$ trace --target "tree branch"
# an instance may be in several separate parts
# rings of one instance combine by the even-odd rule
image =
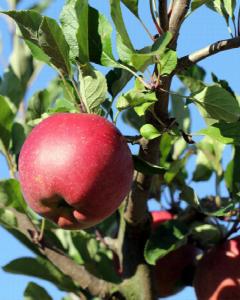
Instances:
[[[130,284],[132,280],[137,280],[141,286],[141,295],[139,299],[149,300],[156,299],[153,283],[151,279],[151,269],[145,261],[143,250],[151,230],[150,216],[148,213],[147,205],[153,176],[143,174],[135,171],[133,187],[126,202],[124,217],[125,226],[124,233],[118,235],[123,239],[119,241],[120,251],[122,250],[123,273],[124,283]],[[169,120],[168,110],[169,94],[168,92],[171,84],[172,74],[161,78],[159,87],[156,90],[157,102],[154,106],[154,113],[148,111],[145,116],[146,122],[156,126],[161,130],[162,128],[159,121],[167,124]],[[169,29],[173,34],[174,40],[170,47],[174,49],[177,43],[178,32],[190,4],[190,0],[177,0],[173,2],[173,10],[171,16],[171,26]],[[154,164],[158,164],[160,156],[159,149],[159,145],[160,139],[157,138],[150,141],[145,145],[140,147],[139,157]],[[161,14],[166,13],[166,9],[162,6],[167,4],[167,1],[163,0],[159,7],[161,10]],[[166,23],[166,15],[161,21]],[[150,0],[150,6],[152,1]],[[120,231],[122,230],[120,225]]]
[[[91,274],[86,270],[84,266],[76,264],[72,259],[67,256],[59,249],[50,242],[50,240],[45,237],[38,243],[38,250],[61,271],[68,276],[77,284],[82,288],[87,290],[91,294],[95,296],[105,297],[105,296],[110,294],[111,289],[113,288],[113,284],[98,278]],[[36,229],[35,227],[27,216],[19,212],[12,208],[16,217],[18,226],[18,230],[22,232],[32,243],[33,241],[33,233],[36,233]]]
[[[167,0],[159,0],[159,13],[160,25],[164,32],[166,32],[168,30],[169,24],[168,15],[167,4]]]
[[[173,5],[169,22],[169,30],[173,35],[173,40],[175,41],[177,38],[181,25],[188,10],[191,2],[191,0],[175,0],[173,3]]]
[[[176,69],[176,73],[181,71],[208,57],[216,54],[220,52],[240,47],[240,37],[235,37],[235,38],[224,40],[219,41],[212,44],[204,48],[190,54],[179,59],[178,65]]]

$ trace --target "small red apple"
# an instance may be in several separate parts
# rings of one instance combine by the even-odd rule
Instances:
[[[151,212],[152,218],[152,228],[155,229],[158,225],[174,218],[174,217],[175,216],[168,211],[162,210],[160,211],[153,211]]]
[[[198,264],[197,269],[194,280],[194,285],[198,300],[235,300],[240,299],[240,237],[238,237],[227,241],[222,244],[218,245],[205,254]]]
[[[176,293],[182,289],[186,285],[185,281],[189,276],[188,271],[193,268],[196,255],[196,249],[193,245],[187,244],[168,254],[162,258],[158,260],[156,264],[153,269],[153,275],[155,286],[157,293],[158,297],[167,297]],[[151,212],[153,220],[152,227],[154,231],[159,224],[163,223],[174,218],[174,215],[167,211],[155,211]]]
[[[81,229],[90,227],[100,222],[113,213],[130,190],[133,176],[133,164],[130,151],[123,137],[114,125],[102,117],[92,114],[57,113],[42,121],[39,125],[35,127],[27,138],[21,150],[19,161],[19,176],[22,189],[27,201],[32,209],[39,214],[49,219],[66,229]]]

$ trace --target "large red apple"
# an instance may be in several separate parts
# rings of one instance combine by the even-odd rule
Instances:
[[[22,189],[29,206],[37,213],[53,221],[63,228],[70,229],[80,229],[90,227],[100,222],[116,210],[131,188],[133,173],[133,164],[130,151],[123,137],[113,124],[102,117],[92,114],[82,114],[58,113],[46,119],[33,129],[23,145],[19,159],[19,176]]]
[[[162,258],[158,260],[156,264],[153,269],[153,275],[155,286],[157,292],[158,298],[167,297],[176,293],[182,289],[186,284],[186,280],[189,276],[188,272],[194,267],[194,263],[196,255],[196,249],[193,245],[187,244],[168,254]],[[174,218],[174,215],[167,211],[155,211],[151,212],[153,220],[152,227],[154,231],[160,223],[165,222]]]
[[[236,300],[240,299],[240,237],[227,241],[217,246],[204,255],[199,263],[194,280],[194,285],[198,300]]]

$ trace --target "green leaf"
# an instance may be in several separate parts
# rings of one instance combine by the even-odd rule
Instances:
[[[121,0],[128,9],[137,17],[138,17],[138,0]]]
[[[78,113],[79,112],[79,108],[72,102],[64,98],[59,98],[61,99],[57,99],[53,107],[48,110],[48,114],[49,113],[64,112]]]
[[[210,162],[202,151],[199,151],[197,156],[196,165],[196,169],[194,170],[193,177],[192,179],[195,181],[207,181],[211,177],[212,173],[211,163]]]
[[[240,148],[239,146],[235,146],[233,149],[233,158],[229,163],[226,168],[224,175],[224,179],[226,183],[226,185],[229,191],[230,192],[234,195],[240,191]]]
[[[168,160],[172,158],[171,155],[172,157],[171,149],[172,151],[172,145],[175,144],[175,140],[173,138],[169,133],[165,132],[164,132],[161,137],[160,142],[160,154],[161,152],[160,159],[160,165],[164,165],[168,164]]]
[[[191,4],[191,12],[195,11],[197,9],[201,6],[205,4],[210,1],[212,0],[193,0]]]
[[[157,101],[157,100],[155,92],[152,92],[146,89],[142,82],[138,79],[136,79],[135,82],[134,88],[129,91],[126,93],[121,95],[118,100],[116,106],[118,110],[122,110],[127,108],[130,107],[138,107],[136,106],[142,107],[143,104],[150,104],[150,105]]]
[[[133,155],[134,166],[135,170],[136,170],[144,174],[150,175],[159,174],[163,175],[166,171],[166,168],[153,164],[142,159],[135,155]]]
[[[216,217],[229,216],[229,212],[230,213],[234,210],[235,206],[235,204],[236,203],[233,202],[229,203],[225,206],[218,209],[213,212],[204,211],[205,214],[207,215]]]
[[[197,144],[198,153],[202,153],[205,157],[205,160],[201,155],[201,159],[199,162],[201,163],[210,169],[210,170],[215,171],[218,176],[221,177],[223,172],[222,167],[221,161],[223,156],[224,144],[218,142],[209,137],[206,137]]]
[[[153,125],[149,124],[145,124],[145,125],[141,127],[140,132],[143,137],[149,140],[154,139],[160,136],[161,134]]]
[[[202,141],[197,144],[196,145],[197,149],[197,153],[196,168],[193,174],[193,180],[196,181],[203,181],[208,180],[211,176],[213,171],[217,173],[220,177],[222,174],[222,169],[221,165],[222,153],[224,146],[224,145],[214,140],[209,137],[205,137]]]
[[[189,205],[196,208],[200,208],[200,205],[198,197],[195,191],[189,186],[185,185],[182,190],[180,196],[180,198],[187,202]]]
[[[159,65],[158,71],[159,69],[159,74],[163,75],[167,75],[172,73],[172,71],[176,68],[177,64],[177,56],[176,51],[174,51],[170,49],[169,49],[160,57],[159,61]]]
[[[110,0],[111,10],[111,16],[116,28],[117,33],[120,35],[122,43],[129,49],[133,51],[134,49],[126,29],[122,15],[120,3],[120,0]]]
[[[38,246],[35,244],[30,240],[21,232],[16,228],[4,226],[4,229],[8,231],[9,233],[10,234],[16,238],[17,240],[31,251],[37,255],[42,255],[39,250]]]
[[[1,139],[3,143],[6,148],[8,149],[9,144],[11,137],[11,129],[16,112],[16,110],[12,104],[9,100],[9,99],[0,95],[0,108],[1,106],[0,113],[0,141]]]
[[[117,31],[116,35],[117,53],[118,51],[119,60],[124,63],[132,66],[131,59],[133,53],[134,53],[132,49],[128,48],[124,43],[122,39],[122,38],[118,32]]]
[[[130,80],[133,76],[129,71],[117,68],[116,68],[112,70],[111,70],[107,73],[106,77],[108,88],[109,93],[111,94],[113,98],[115,98],[117,94],[121,91]]]
[[[234,13],[236,6],[236,0],[223,0],[224,4],[224,6],[228,14],[231,18],[234,18]]]
[[[88,32],[88,22],[89,24],[88,15],[88,0],[68,0],[66,4],[63,7],[60,17],[60,19],[65,37],[70,47],[70,56],[73,60],[77,58],[82,64],[89,62],[89,55]]]
[[[16,75],[20,81],[23,92],[24,94],[26,91],[28,83],[32,76],[34,72],[34,68],[33,59],[31,54],[28,48],[24,42],[16,36],[14,36],[13,43],[13,51],[10,58],[10,63],[13,71]]]
[[[107,66],[119,67],[117,62],[116,62],[112,52],[112,43],[111,39],[112,31],[112,27],[108,20],[94,8],[90,7],[89,10],[89,23],[88,27],[89,31],[89,51],[90,61]]]
[[[146,102],[144,103],[134,107],[134,109],[139,116],[144,116],[147,109],[148,109],[154,104],[151,102]]]
[[[118,280],[111,258],[112,254],[106,246],[96,240],[96,235],[88,233],[84,231],[72,232],[59,229],[55,231],[58,237],[61,241],[63,246],[70,257],[71,257],[80,264],[84,264],[85,267],[93,274],[106,280],[113,282],[117,282]]]
[[[179,139],[178,137],[174,143],[173,148],[172,158],[175,160],[179,159],[179,158],[188,146],[188,145],[184,139],[183,137],[179,137]]]
[[[146,260],[149,264],[154,265],[158,259],[163,257],[170,252],[175,250],[186,243],[186,238],[188,231],[186,227],[178,220],[171,220],[158,226],[156,230],[151,234],[150,238],[147,242],[144,249],[144,256]]]
[[[178,76],[179,78],[183,83],[192,93],[195,92],[202,90],[205,86],[203,82],[204,79],[206,74],[205,70],[197,65],[195,65],[182,72]]]
[[[240,122],[232,123],[219,122],[212,125],[197,132],[197,135],[205,135],[211,137],[211,138],[220,142],[224,144],[235,144],[239,145],[240,143]]]
[[[9,16],[14,19],[14,20],[17,24],[22,34],[24,39],[28,40],[37,45],[38,45],[38,32],[40,25],[42,21],[42,16],[37,12],[33,10],[25,10],[21,11],[9,11],[1,12]]]
[[[116,106],[118,110],[122,110],[127,108],[130,107],[135,107],[133,108],[140,107],[142,110],[142,114],[140,111],[139,115],[143,115],[146,109],[155,102],[157,101],[156,95],[155,92],[148,91],[144,88],[140,89],[135,85],[135,87],[131,90],[126,93],[127,94],[122,94],[118,99]],[[142,105],[147,104],[143,109]],[[137,79],[136,82],[138,81]]]
[[[151,49],[151,50],[146,53],[133,53],[131,59],[132,65],[136,68],[134,69],[142,71],[141,70],[143,69],[147,66],[156,62],[156,56],[160,56],[165,52],[166,48],[171,40],[172,39],[172,35],[170,32],[166,32],[160,37],[155,41]]]
[[[179,125],[178,124],[180,130],[181,128],[184,132],[188,133],[191,125],[190,112],[189,107],[184,103],[186,102],[181,95],[184,95],[186,91],[186,88],[182,87],[176,93],[180,95],[174,95],[176,94],[171,95],[171,100],[172,114],[173,116],[176,120]],[[187,144],[183,137],[179,137],[174,143],[173,148],[173,158],[176,159],[181,155],[186,148]]]
[[[188,152],[183,157],[172,162],[170,167],[168,171],[165,173],[164,178],[164,179],[168,184],[172,182],[177,175],[183,170],[187,161],[187,160],[191,154],[192,153]]]
[[[236,6],[236,0],[214,0],[206,3],[207,7],[215,11],[221,15],[228,21],[228,16],[233,17],[234,15],[234,10]]]
[[[89,111],[92,111],[105,101],[107,97],[107,84],[105,76],[100,72],[92,68],[86,68],[81,72],[80,73],[80,92],[83,99],[83,101],[87,107]]]
[[[12,127],[11,134],[12,139],[11,152],[13,153],[18,157],[19,154],[23,144],[25,140],[27,135],[27,131],[26,126],[24,128],[24,125],[20,123],[16,122],[15,122]]]
[[[206,87],[198,93],[193,95],[194,99],[192,100],[196,105],[202,109],[205,117],[209,118],[209,117],[216,120],[220,120],[231,123],[235,122],[239,119],[240,115],[240,107],[238,102],[235,97],[234,97],[228,92],[222,88],[217,85]]]
[[[48,55],[44,53],[44,52],[40,47],[28,40],[25,40],[26,43],[30,50],[32,55],[35,59],[47,64],[50,65],[50,59]]]
[[[231,93],[233,97],[237,97],[236,96],[234,92],[227,81],[226,80],[222,80],[218,79],[218,77],[213,73],[211,73],[212,79],[215,83],[219,84],[219,85],[230,93]]]
[[[76,289],[75,285],[70,278],[61,273],[52,263],[44,258],[40,257],[35,258],[29,257],[23,257],[14,260],[9,263],[3,267],[4,271],[9,273],[26,275],[31,276],[45,280],[50,281],[61,289],[68,291],[71,291]]]
[[[8,97],[11,102],[16,106],[14,107],[18,107],[23,98],[25,90],[21,83],[20,79],[16,76],[12,67],[13,66],[9,66],[5,72],[3,77],[1,81],[0,82],[0,95]]]
[[[37,12],[33,10],[25,10],[23,11],[12,11],[2,12],[9,16],[14,19],[14,20],[17,24],[26,43],[31,51],[32,55],[37,59],[46,63],[49,63],[49,58],[39,46],[38,37],[38,31],[42,21],[42,16]]]
[[[171,95],[172,110],[172,114],[176,120],[179,125],[179,129],[180,128],[186,132],[188,132],[190,128],[191,123],[190,116],[190,112],[189,107],[185,105],[185,103],[184,99],[179,95],[184,95],[184,94],[186,90],[185,88],[180,88],[177,92],[178,95],[175,94]]]
[[[0,224],[2,224],[4,226],[11,228],[17,227],[17,221],[15,216],[13,212],[9,210],[0,207]],[[1,198],[1,194],[0,196]]]
[[[138,115],[137,114],[133,108],[130,108],[124,111],[123,110],[122,117],[123,121],[127,124],[139,131],[140,129],[145,123],[144,117],[142,117]]]
[[[69,60],[69,47],[67,43],[63,34],[62,30],[58,24],[54,19],[47,17],[43,17],[43,19],[38,32],[38,40],[40,46],[43,50],[50,58],[51,63],[63,74],[71,75],[71,68]]]
[[[197,224],[192,228],[191,235],[194,240],[198,242],[198,244],[205,248],[208,247],[215,245],[220,242],[220,241],[222,238],[222,227],[220,231],[220,229],[218,226],[211,224]]]
[[[27,205],[22,195],[20,185],[18,181],[14,179],[10,179],[8,180],[0,181],[0,204],[6,207],[10,206],[21,212],[25,213]]]
[[[52,300],[52,299],[45,289],[37,284],[33,282],[29,282],[24,292],[24,300],[34,300],[38,299],[45,300]]]
[[[37,92],[36,92],[29,101],[27,110],[26,115],[26,119],[27,121],[36,119],[41,117],[42,114],[47,111],[48,108],[51,102],[51,96],[48,90],[42,90]]]
[[[129,101],[127,100],[128,99],[123,96],[125,95],[121,95],[118,99],[116,104],[116,108],[120,111],[124,110],[125,109],[130,107]]]

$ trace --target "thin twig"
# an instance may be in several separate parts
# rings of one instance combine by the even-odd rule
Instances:
[[[153,36],[150,32],[141,18],[139,18],[139,20],[141,24],[145,30],[147,34],[150,38],[152,41],[156,41],[155,40]]]
[[[152,19],[159,34],[162,35],[163,33],[163,31],[159,25],[156,19],[154,12],[152,0],[149,0],[150,6],[150,10],[152,18]]]

